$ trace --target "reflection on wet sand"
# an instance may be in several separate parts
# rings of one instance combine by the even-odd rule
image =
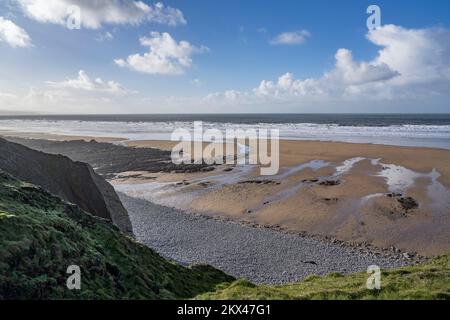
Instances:
[[[367,242],[381,246],[395,245],[424,254],[434,254],[449,248],[450,214],[450,190],[439,181],[440,173],[436,167],[429,172],[419,172],[397,164],[385,163],[380,159],[357,156],[337,162],[317,159],[282,168],[278,174],[273,176],[258,176],[257,166],[244,165],[236,166],[219,166],[213,171],[206,174],[172,175],[169,179],[167,174],[142,183],[126,179],[112,180],[117,190],[131,196],[149,200],[155,203],[204,214],[226,216],[237,220],[261,224],[281,226],[285,229],[335,237],[346,241]],[[417,243],[425,240],[433,243]],[[409,239],[414,239],[413,243],[408,243]],[[439,237],[432,235],[440,232]]]

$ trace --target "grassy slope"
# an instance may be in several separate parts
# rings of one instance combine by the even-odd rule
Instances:
[[[425,264],[392,270],[383,271],[381,278],[381,289],[373,291],[366,288],[367,273],[360,273],[344,276],[337,274],[332,274],[324,277],[312,276],[297,284],[278,286],[256,286],[246,281],[238,280],[228,287],[221,289],[216,292],[203,294],[196,298],[201,299],[450,299],[450,258],[446,255],[435,259]]]
[[[0,299],[54,299],[63,298],[78,299],[145,298],[149,299],[170,298],[191,298],[201,293],[215,290],[218,286],[231,282],[232,278],[209,266],[201,266],[185,268],[167,261],[150,249],[121,234],[116,227],[83,211],[76,206],[67,203],[35,186],[17,181],[0,171]],[[67,274],[67,267],[72,264],[81,266],[81,291],[71,291],[66,288]]]

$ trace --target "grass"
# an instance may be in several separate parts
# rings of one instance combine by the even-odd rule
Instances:
[[[450,299],[450,258],[446,256],[440,256],[424,264],[390,270],[381,271],[381,290],[370,290],[366,288],[366,282],[369,275],[365,273],[358,273],[345,276],[338,274],[332,274],[323,277],[315,276],[310,276],[303,281],[295,284],[275,286],[257,286],[243,280],[236,281],[229,286],[212,293],[206,293],[198,296],[197,299],[218,299],[222,300],[231,299],[277,299],[290,300],[294,299],[301,300],[312,299],[352,300],[371,299],[391,300],[403,299],[424,299],[428,300],[443,299]]]
[[[182,267],[164,259],[155,252],[119,232],[119,230],[108,222],[83,211],[75,205],[67,203],[39,188],[16,180],[0,171],[0,299],[171,299],[192,298],[199,294],[214,290],[231,282],[233,278],[209,266]],[[66,272],[69,265],[78,265],[81,269],[81,290],[67,290],[66,281],[69,276]]]

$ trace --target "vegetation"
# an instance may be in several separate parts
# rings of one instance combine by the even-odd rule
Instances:
[[[192,298],[201,293],[215,290],[218,286],[228,284],[235,279],[209,266],[199,266],[185,268],[166,260],[150,249],[127,237],[107,221],[93,216],[74,205],[68,203],[36,186],[21,182],[0,171],[0,299],[165,299]],[[67,269],[69,265],[78,265],[81,270],[81,290],[68,290],[65,284],[69,276]]]
[[[232,284],[213,293],[200,294],[197,299],[431,299],[450,299],[450,258],[446,256],[441,256],[425,264],[383,271],[381,277],[381,290],[370,290],[366,288],[367,273],[359,273],[346,276],[338,274],[332,274],[324,277],[310,276],[300,283],[278,286],[257,286],[242,280],[236,281]]]

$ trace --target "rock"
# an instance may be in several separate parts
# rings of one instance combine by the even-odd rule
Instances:
[[[212,166],[207,166],[209,167],[204,167],[199,170],[202,172],[208,172],[213,171],[216,169]]]
[[[37,139],[27,139],[8,137],[7,140],[13,142],[26,146],[32,149],[50,154],[64,155],[75,161],[80,161],[90,164],[95,170],[99,174],[107,179],[114,178],[117,173],[131,171],[162,172],[184,173],[214,170],[214,166],[205,163],[197,164],[174,164],[171,160],[171,151],[162,150],[150,148],[133,148],[110,143],[98,142],[89,142],[80,140],[76,141],[52,141]]]
[[[278,185],[282,183],[276,181],[270,180],[246,180],[244,181],[239,182],[239,184],[263,184],[267,185],[270,184],[274,184]]]
[[[211,183],[207,181],[205,182],[200,182],[199,185],[203,187],[208,187]]]
[[[417,201],[411,197],[402,197],[398,199],[397,200],[406,211],[412,210],[418,208],[419,205]]]
[[[402,197],[403,195],[399,193],[389,193],[385,195],[390,198],[395,198]]]
[[[311,179],[305,179],[301,181],[304,183],[315,183],[319,181],[317,178],[313,178]]]
[[[302,263],[307,264],[317,265],[318,264],[314,261],[301,261]]]
[[[319,185],[326,186],[336,186],[341,184],[341,181],[339,180],[327,180],[320,182]]]
[[[100,176],[95,173],[91,166],[85,163],[72,161],[68,157],[60,155],[53,155],[33,150],[21,145],[4,140],[0,138],[0,169],[1,169],[21,180],[40,186],[47,191],[54,194],[67,201],[75,204],[84,210],[96,216],[110,220],[122,231],[131,235],[132,227],[127,212],[121,202],[112,186]]]

